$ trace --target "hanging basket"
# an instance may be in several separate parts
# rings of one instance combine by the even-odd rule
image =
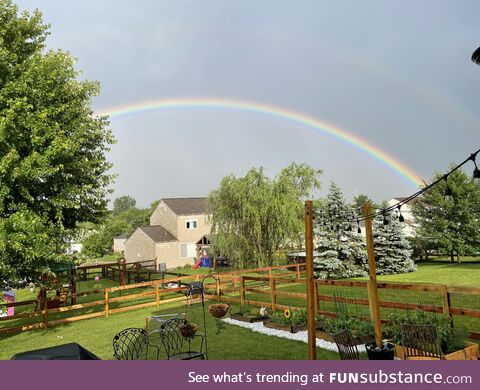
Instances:
[[[180,331],[183,337],[188,338],[193,338],[195,334],[198,329],[198,325],[194,323],[187,323],[180,327]]]
[[[213,304],[208,307],[209,311],[213,317],[218,318],[223,318],[227,313],[231,305],[223,303],[218,303],[220,304]]]

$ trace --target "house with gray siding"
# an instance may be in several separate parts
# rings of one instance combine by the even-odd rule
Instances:
[[[127,263],[139,261],[156,260],[158,264],[165,263],[168,269],[190,264],[194,265],[194,260],[197,255],[197,243],[210,233],[211,226],[209,221],[207,197],[197,198],[162,198],[151,216],[149,226],[140,227],[126,240],[124,253]]]

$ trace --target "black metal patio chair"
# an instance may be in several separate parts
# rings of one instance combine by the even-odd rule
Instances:
[[[418,325],[402,324],[401,327],[402,337],[402,341],[404,352],[404,359],[407,360],[411,358],[436,359],[443,360],[444,356],[441,350],[438,336],[437,327],[434,325]]]
[[[349,330],[345,330],[335,334],[331,334],[337,346],[340,356],[341,360],[363,360],[361,356],[358,351],[357,346],[354,341],[354,338]]]
[[[157,349],[156,356],[158,360],[159,352],[159,347],[149,343],[149,338],[146,330],[139,328],[128,328],[123,330],[113,337],[114,358],[118,360],[146,360],[148,355],[148,348],[152,347]]]
[[[200,359],[204,360],[205,356],[203,352],[203,343],[204,339],[202,335],[190,334],[192,335],[185,335],[184,328],[190,326],[187,320],[178,318],[172,318],[163,323],[160,327],[160,338],[166,353],[168,360],[187,360]],[[192,350],[192,345],[195,339],[200,339],[200,346],[199,351]]]

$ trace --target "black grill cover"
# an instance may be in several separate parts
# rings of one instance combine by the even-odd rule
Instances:
[[[66,344],[48,348],[34,350],[16,354],[10,359],[15,360],[102,360],[75,342]]]

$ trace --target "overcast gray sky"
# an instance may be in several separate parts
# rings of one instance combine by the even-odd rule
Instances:
[[[210,97],[236,99],[267,104],[301,113],[335,125],[361,137],[401,161],[424,178],[430,178],[433,172],[445,170],[450,162],[459,162],[480,146],[480,68],[470,61],[470,55],[480,44],[480,1],[366,1],[164,0],[21,0],[16,3],[23,9],[41,9],[45,22],[52,24],[49,46],[70,51],[77,59],[84,78],[101,82],[102,92],[93,105],[98,112],[119,105],[135,104],[150,100],[190,97]],[[415,191],[415,187],[376,159],[337,139],[282,119],[245,112],[210,109],[173,109],[126,117],[111,118],[111,127],[118,141],[109,155],[118,176],[113,196],[132,195],[142,207],[161,197],[206,195],[217,186],[222,176],[232,173],[242,175],[253,166],[263,166],[271,176],[293,161],[325,170],[322,180],[325,189],[334,178],[350,198],[357,193],[365,193],[377,200],[407,195]]]

